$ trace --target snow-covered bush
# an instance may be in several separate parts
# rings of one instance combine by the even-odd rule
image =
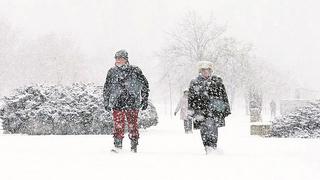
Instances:
[[[320,138],[320,101],[316,101],[314,102],[310,102],[309,104],[302,107],[298,108],[294,111],[280,118],[276,118],[272,123],[272,125],[271,136],[278,137],[287,137],[310,138]]]
[[[9,97],[4,97],[4,104],[0,110],[0,117],[5,133],[18,133],[34,135],[42,135],[57,134],[61,135],[70,134],[111,134],[113,127],[112,115],[104,110],[102,91],[102,87],[89,84],[76,83],[71,86],[63,86],[59,85],[51,86],[47,86],[39,85],[26,87],[15,90],[15,94]],[[158,119],[155,107],[149,102],[149,105],[146,111],[140,111],[139,118],[139,128],[146,128],[157,125]]]

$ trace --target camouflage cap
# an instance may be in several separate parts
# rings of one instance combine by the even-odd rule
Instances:
[[[128,52],[125,50],[120,50],[115,53],[115,58],[117,58],[121,57],[127,60],[128,60]]]

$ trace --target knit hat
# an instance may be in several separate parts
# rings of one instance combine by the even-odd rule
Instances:
[[[115,58],[121,58],[121,57],[125,59],[126,60],[128,60],[128,52],[125,50],[120,50],[115,53]]]
[[[200,73],[201,69],[211,69],[212,72],[213,70],[213,63],[209,61],[199,61],[198,64],[198,69]]]

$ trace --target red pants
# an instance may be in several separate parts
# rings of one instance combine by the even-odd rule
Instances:
[[[113,133],[114,137],[115,138],[119,139],[123,139],[124,137],[125,124],[125,120],[126,118],[128,123],[129,137],[131,139],[136,140],[139,138],[138,123],[138,116],[139,110],[133,109],[135,110],[113,110],[114,129]]]

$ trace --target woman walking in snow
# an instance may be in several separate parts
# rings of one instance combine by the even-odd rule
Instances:
[[[188,89],[185,89],[183,93],[183,95],[180,99],[178,104],[175,110],[174,115],[176,115],[180,110],[180,119],[183,120],[184,124],[184,129],[186,134],[192,133],[192,120],[190,116],[188,115],[191,113],[188,113],[188,96],[189,92]]]
[[[225,127],[225,117],[231,114],[228,99],[226,92],[225,87],[221,78],[213,75],[213,63],[208,61],[200,61],[198,64],[199,76],[194,79],[190,82],[188,100],[188,106],[192,113],[195,125],[199,125],[200,129],[201,136],[206,153],[208,154],[217,148],[218,136],[218,127]]]

